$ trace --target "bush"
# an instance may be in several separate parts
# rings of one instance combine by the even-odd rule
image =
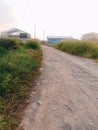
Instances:
[[[29,40],[28,42],[27,40],[26,47],[29,48],[36,49],[40,49],[40,44],[38,40]]]
[[[12,39],[4,38],[6,39],[2,38],[0,40],[0,47],[2,47],[8,50],[13,49],[18,49],[21,42],[20,40],[16,39]]]
[[[0,48],[0,57],[4,56],[7,52],[7,50],[5,48],[1,47]]]
[[[25,106],[25,102],[24,104],[23,101],[26,96],[33,79],[37,73],[37,71],[40,65],[41,57],[41,51],[37,49],[38,50],[29,49],[31,48],[26,48],[24,44],[23,45],[21,41],[14,39],[8,39],[9,43],[7,43],[7,39],[3,39],[2,41],[1,39],[0,45],[3,47],[0,47],[0,130],[14,130],[15,128],[18,124],[17,120],[20,109],[22,102]]]
[[[98,58],[98,47],[97,43],[85,41],[64,41],[66,42],[62,42],[57,44],[56,45],[55,47],[61,50],[74,55],[78,55],[84,57],[96,59]]]
[[[21,49],[14,51],[13,50],[8,53],[7,56],[3,57],[2,58],[0,62],[0,96],[3,96],[7,94],[5,93],[11,92],[12,92],[12,91],[17,93],[16,89],[19,90],[14,86],[18,86],[17,85],[13,86],[12,84],[16,84],[16,80],[17,78],[17,82],[23,80],[21,81],[30,79],[31,74],[33,74],[33,72],[37,70],[39,64],[39,60],[37,54],[38,53],[36,53],[32,50],[26,50],[22,48],[23,49]],[[19,91],[22,89],[20,88],[19,88],[20,90]],[[29,65],[29,69],[28,67]]]

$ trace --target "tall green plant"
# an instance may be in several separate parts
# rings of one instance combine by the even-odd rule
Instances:
[[[40,49],[40,42],[38,40],[34,39],[35,40],[31,40],[27,41],[26,46],[27,48],[31,48],[37,50],[35,49]]]
[[[22,41],[18,40],[19,39],[6,38],[0,38],[0,47],[2,47],[8,50],[13,49],[18,49],[20,44]]]
[[[57,48],[61,50],[74,55],[78,55],[84,57],[92,58],[97,59],[98,57],[98,44],[93,42],[83,41],[64,41],[66,42],[62,42],[56,45],[56,49]]]

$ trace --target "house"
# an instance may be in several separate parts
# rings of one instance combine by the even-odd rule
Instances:
[[[49,36],[48,35],[47,40],[49,44],[53,44],[58,43],[62,41],[66,41],[73,40],[73,37],[69,36]]]
[[[91,33],[87,33],[83,35],[82,36],[81,40],[88,41],[97,41],[98,43],[98,33],[92,32]]]
[[[29,40],[31,37],[32,36],[28,33],[19,29],[15,28],[11,28],[11,29],[1,32],[1,37],[6,38],[16,38],[20,39],[24,41]]]

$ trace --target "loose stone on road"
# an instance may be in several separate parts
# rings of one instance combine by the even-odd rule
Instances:
[[[30,103],[27,107],[23,118],[21,124],[22,125],[24,130],[98,130],[98,64],[91,60],[86,59],[70,55],[50,47],[42,46],[43,52],[43,64],[41,70],[40,68],[41,74],[37,81],[36,82],[35,87],[37,91],[33,93],[34,92],[31,92],[31,96]]]

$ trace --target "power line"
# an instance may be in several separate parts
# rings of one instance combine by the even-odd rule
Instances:
[[[29,11],[31,18],[32,23],[33,21],[33,17],[31,8],[30,3],[30,1],[28,0],[26,0]],[[34,37],[36,40],[36,24],[34,24]]]
[[[26,1],[28,8],[30,15],[33,21],[32,9],[31,11],[30,1],[28,0],[27,0]]]

